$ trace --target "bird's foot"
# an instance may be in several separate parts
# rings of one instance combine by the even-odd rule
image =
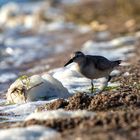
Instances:
[[[95,93],[97,89],[98,88],[91,88],[89,89],[90,93]]]

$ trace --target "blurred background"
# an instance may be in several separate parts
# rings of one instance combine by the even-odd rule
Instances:
[[[64,63],[69,59],[69,55],[73,52],[77,50],[81,50],[84,43],[85,43],[89,40],[93,40],[98,42],[111,40],[112,38],[128,35],[132,35],[140,30],[140,4],[139,0],[0,0],[0,91],[2,92],[8,87],[11,82],[21,75],[29,75],[46,72],[51,69],[59,67],[63,67]]]

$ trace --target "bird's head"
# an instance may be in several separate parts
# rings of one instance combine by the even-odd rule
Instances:
[[[71,57],[71,59],[63,66],[66,66],[72,63],[73,62],[79,63],[83,61],[85,57],[85,56],[82,52],[78,51],[74,53]]]

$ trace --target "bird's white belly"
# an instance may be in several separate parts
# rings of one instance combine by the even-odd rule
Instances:
[[[99,70],[97,69],[93,66],[89,67],[78,68],[80,69],[77,71],[81,72],[82,75],[90,79],[96,79],[104,77],[106,77],[110,74],[111,70],[110,69],[108,70]]]
[[[96,79],[109,76],[109,75],[111,71],[109,70],[101,71],[96,69],[94,75],[93,76],[93,80],[95,78]]]

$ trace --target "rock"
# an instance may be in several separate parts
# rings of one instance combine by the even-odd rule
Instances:
[[[48,74],[46,74],[42,76],[36,75],[34,75],[30,77],[25,76],[18,79],[12,84],[8,90],[7,95],[6,93],[7,100],[8,102],[13,103],[23,103],[33,101],[42,100],[46,100],[52,98],[65,98],[69,97],[70,94],[69,94],[67,89],[57,80]]]

